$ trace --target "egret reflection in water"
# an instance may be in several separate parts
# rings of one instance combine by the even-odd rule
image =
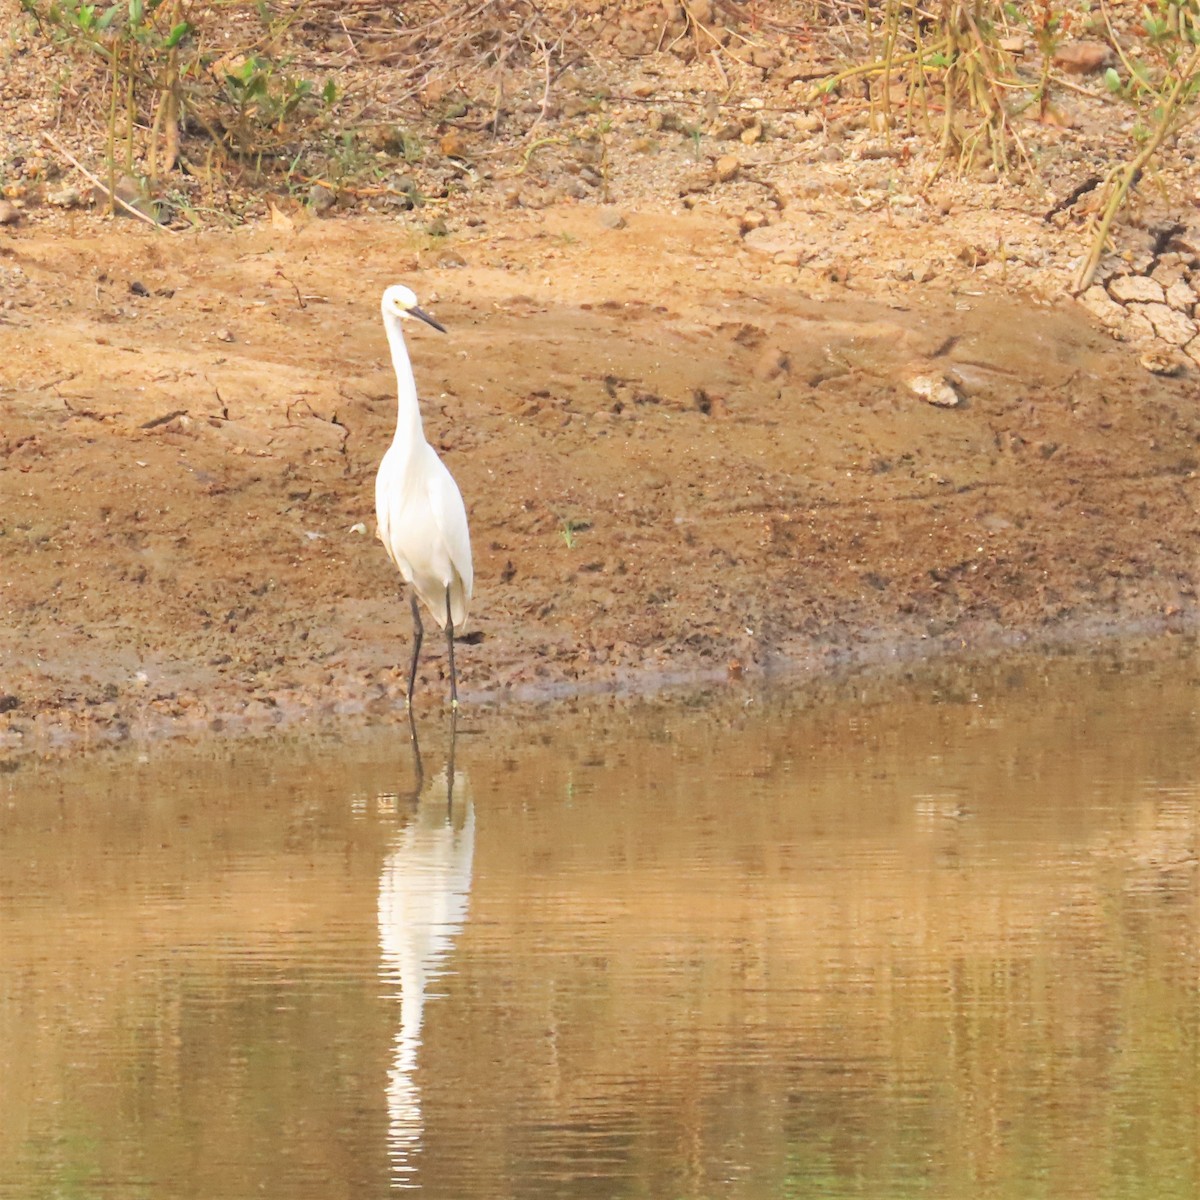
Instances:
[[[474,842],[474,813],[465,772],[454,769],[453,742],[445,769],[424,782],[414,726],[413,741],[418,773],[418,787],[411,816],[387,855],[381,875],[378,914],[383,979],[393,986],[400,999],[400,1021],[387,1088],[391,1182],[394,1187],[415,1186],[415,1157],[421,1146],[423,1132],[420,1087],[416,1076],[425,1004],[433,984],[445,971],[445,964],[466,918],[471,883]]]

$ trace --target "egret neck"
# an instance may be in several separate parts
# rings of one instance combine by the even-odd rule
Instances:
[[[386,333],[396,373],[398,402],[396,430],[392,444],[408,451],[424,439],[423,426],[414,376],[401,325],[401,319],[393,313],[385,311],[383,315]]]

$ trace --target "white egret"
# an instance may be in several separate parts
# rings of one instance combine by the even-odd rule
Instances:
[[[466,623],[473,587],[473,570],[467,516],[461,493],[448,469],[425,439],[414,377],[402,329],[402,320],[416,317],[443,333],[446,328],[419,307],[415,294],[403,285],[392,285],[383,292],[381,311],[397,378],[398,414],[395,436],[380,465],[376,480],[378,535],[409,588],[415,635],[406,697],[411,708],[423,631],[418,598],[447,633],[452,707],[458,707],[453,637]]]

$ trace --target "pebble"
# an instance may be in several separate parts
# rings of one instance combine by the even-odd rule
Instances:
[[[707,191],[713,186],[714,178],[710,171],[706,169],[689,171],[678,181],[677,192],[680,196]]]
[[[314,183],[309,190],[309,205],[316,214],[323,215],[331,210],[336,203],[336,193],[324,184]]]
[[[20,219],[20,211],[10,200],[0,200],[0,226],[10,225],[14,225],[18,223]]]
[[[79,192],[73,187],[66,187],[51,193],[47,196],[47,203],[55,207],[70,209],[77,207],[80,202]]]
[[[919,367],[910,370],[901,376],[909,389],[917,396],[935,406],[950,408],[959,406],[962,402],[962,398],[952,384],[938,372]]]
[[[1053,63],[1068,73],[1082,75],[1093,73],[1106,66],[1113,57],[1111,49],[1106,43],[1095,41],[1078,41],[1063,44],[1054,52]]]
[[[735,155],[723,155],[716,160],[715,167],[715,174],[718,182],[724,183],[733,180],[740,173],[741,163]]]
[[[626,218],[618,209],[610,207],[600,208],[597,218],[600,225],[611,230],[618,230],[626,228],[627,224]]]
[[[136,178],[130,175],[124,175],[115,183],[114,190],[115,197],[124,204],[146,215],[151,215],[146,200],[142,185]],[[114,209],[118,214],[129,216],[128,210],[117,204]]]
[[[1175,376],[1181,374],[1187,366],[1187,360],[1175,350],[1156,345],[1149,348],[1142,353],[1139,360],[1142,366],[1153,374],[1163,376]]]
[[[468,149],[466,140],[462,133],[456,130],[451,130],[440,139],[439,147],[443,156],[462,159],[466,158]]]

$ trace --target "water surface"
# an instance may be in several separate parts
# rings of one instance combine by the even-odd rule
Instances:
[[[48,765],[25,760],[0,778],[0,1196],[371,1198],[411,1188],[436,1197],[1193,1197],[1200,1193],[1200,1018],[1196,670],[1184,649],[1172,667],[1123,661],[995,662],[763,696],[744,691],[668,704],[594,705],[526,721],[488,711],[467,715],[453,749],[439,719],[423,721],[421,788],[403,726],[337,742],[169,747]]]

